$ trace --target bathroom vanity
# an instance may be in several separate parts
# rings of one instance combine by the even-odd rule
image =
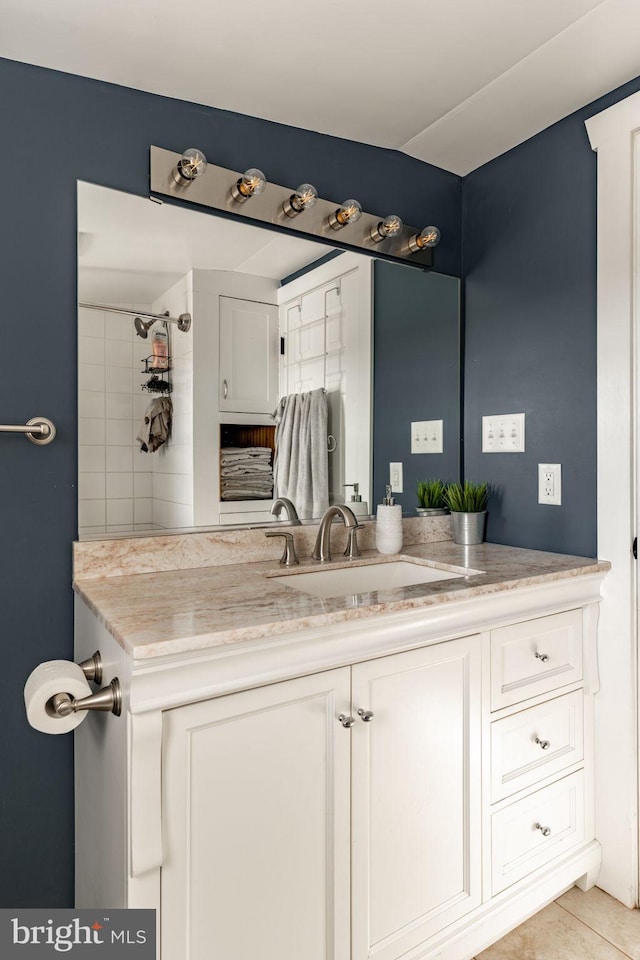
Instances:
[[[151,572],[153,559],[139,540],[128,559],[103,568],[90,562],[76,566],[76,660],[101,650],[107,681],[117,673],[123,685],[123,717],[90,715],[76,731],[77,906],[152,907],[158,911],[162,960],[299,960],[410,960],[467,960],[576,882],[585,890],[596,881],[601,855],[593,826],[593,700],[598,688],[596,641],[599,598],[607,563],[487,544],[465,548],[446,541],[409,545],[402,553],[413,566],[447,573],[450,578],[335,597],[316,597],[303,589],[307,560],[290,575],[271,558],[196,566],[198,550],[188,559],[173,540],[161,563],[188,567]],[[396,560],[366,551],[356,565]]]

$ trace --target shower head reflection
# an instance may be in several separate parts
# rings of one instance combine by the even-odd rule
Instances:
[[[146,321],[139,317],[136,317],[134,321],[135,330],[137,335],[146,340],[148,336],[148,331],[151,326],[155,321],[153,320],[148,320]]]

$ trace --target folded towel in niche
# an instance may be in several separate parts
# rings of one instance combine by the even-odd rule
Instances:
[[[141,445],[141,452],[154,452],[169,441],[171,433],[172,411],[172,400],[168,397],[159,397],[152,400],[148,406],[137,439]]]
[[[221,477],[261,476],[273,473],[270,462],[241,463],[239,462],[233,465],[223,465],[221,468]]]

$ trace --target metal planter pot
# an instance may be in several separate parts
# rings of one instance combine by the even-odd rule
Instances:
[[[458,512],[452,512],[451,517],[454,543],[464,545],[481,544],[484,540],[487,512],[486,511],[472,513]]]

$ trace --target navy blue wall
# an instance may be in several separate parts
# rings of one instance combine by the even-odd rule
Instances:
[[[403,493],[394,495],[406,515],[415,515],[417,480],[433,477],[448,480],[458,480],[460,470],[460,379],[459,375],[460,323],[459,310],[460,282],[452,277],[418,271],[402,265],[377,261],[374,267],[374,354],[373,511],[382,500],[389,478],[389,462],[403,462]],[[443,454],[411,454],[410,422],[443,419]]]
[[[596,155],[590,147],[583,121],[640,88],[638,79],[581,110],[469,175],[463,185],[463,266],[465,278],[464,471],[469,480],[488,480],[495,490],[489,502],[488,541],[589,556],[596,555]],[[481,415],[525,412],[526,416],[526,452],[522,454],[482,454],[481,449]],[[562,506],[537,504],[537,463],[562,463]]]
[[[294,185],[304,179],[314,183],[323,197],[359,197],[365,209],[385,215],[393,211],[412,224],[437,223],[444,239],[435,254],[438,271],[460,274],[460,178],[399,154],[275,124],[0,59],[0,123],[4,147],[0,155],[0,181],[4,184],[0,216],[0,258],[2,282],[0,421],[18,424],[35,415],[49,416],[57,425],[58,437],[51,446],[36,448],[22,437],[5,435],[0,441],[0,565],[2,633],[0,719],[0,806],[0,906],[61,906],[73,904],[73,808],[72,737],[50,737],[33,731],[25,721],[22,691],[26,677],[41,660],[72,657],[71,543],[76,536],[76,181],[80,178],[141,195],[148,195],[148,148],[154,144],[178,151],[192,145],[200,147],[214,163],[240,170],[257,163],[272,181]]]

